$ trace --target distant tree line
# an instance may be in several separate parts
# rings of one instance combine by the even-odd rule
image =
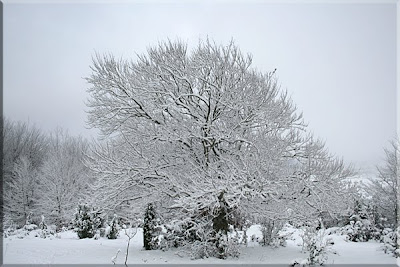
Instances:
[[[83,138],[70,136],[67,131],[59,128],[52,132],[47,134],[36,127],[24,122],[14,122],[4,118],[3,123],[3,208],[5,225],[13,223],[20,227],[24,225],[29,221],[39,223],[43,214],[48,223],[55,224],[60,228],[69,225],[77,206],[86,196],[89,190],[90,172],[83,162],[84,156],[88,151],[89,143]]]

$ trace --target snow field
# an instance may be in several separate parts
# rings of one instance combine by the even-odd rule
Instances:
[[[115,264],[124,264],[127,240],[122,229],[119,236],[115,241],[104,238],[94,239],[79,239],[73,231],[62,232],[53,237],[43,239],[31,233],[23,238],[12,236],[3,239],[4,264],[112,264],[112,259],[120,249]],[[242,246],[239,258],[229,258],[225,260],[214,258],[191,260],[189,255],[181,248],[174,248],[167,251],[156,250],[148,251],[143,250],[143,233],[140,227],[136,236],[131,240],[128,260],[128,264],[166,264],[173,263],[180,264],[195,263],[255,264],[259,263],[270,264],[290,264],[295,260],[299,262],[307,258],[307,254],[301,252],[302,247],[301,230],[288,227],[284,229],[285,233],[290,235],[285,247],[274,248],[260,246],[256,239],[261,239],[261,232],[258,225],[253,225],[247,230],[248,246]],[[329,254],[327,264],[396,264],[396,259],[390,255],[383,252],[380,248],[382,244],[374,241],[364,242],[345,242],[345,237],[333,232],[330,236],[334,242],[333,249],[337,254]]]

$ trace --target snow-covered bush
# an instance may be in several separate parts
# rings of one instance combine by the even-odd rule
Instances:
[[[101,219],[98,213],[94,211],[94,209],[88,206],[83,204],[84,205],[79,205],[76,213],[75,214],[75,220],[73,221],[74,227],[74,231],[77,232],[79,238],[81,239],[86,238],[90,238],[94,237],[97,231],[101,225]]]
[[[217,257],[223,259],[227,258],[228,256],[237,257],[239,250],[239,235],[233,231],[233,226],[228,224],[229,213],[230,209],[224,198],[224,191],[218,195],[218,205],[211,208],[205,209],[186,219],[174,221],[165,225],[157,225],[157,219],[153,225],[153,242],[154,248],[165,250],[171,247],[177,247],[181,246],[191,251],[191,258]]]
[[[302,237],[303,239],[303,252],[308,252],[308,256],[305,262],[301,263],[308,265],[323,265],[327,261],[329,253],[336,253],[332,248],[333,243],[334,244],[333,240],[329,237],[328,238],[325,229],[320,229],[318,230],[314,227],[305,227],[304,232]]]
[[[99,236],[102,237],[106,237],[106,236],[111,228],[109,228],[111,227],[107,225],[104,227],[99,228]]]
[[[314,228],[307,226],[303,226],[302,228],[302,232],[300,235],[300,236],[302,239],[302,252],[305,253],[308,249],[309,244],[312,242],[313,236],[314,236],[316,232],[315,228]]]
[[[218,257],[224,259],[228,257],[238,258],[240,254],[239,239],[238,235],[233,235],[231,236],[223,234],[220,233],[217,237],[218,239],[219,237],[219,242],[216,244],[219,244],[218,251]]]
[[[221,259],[225,259],[229,257],[237,258],[240,254],[240,247],[237,236],[233,235],[234,236],[229,236],[225,234],[221,233],[217,233],[213,238],[198,240],[196,240],[192,243],[187,245],[187,247],[190,251],[190,255],[192,259],[200,259],[212,257],[216,257]],[[218,239],[217,241],[214,239]]]
[[[29,223],[31,224],[27,224],[22,227],[18,229],[15,227],[8,227],[4,233],[4,237],[6,238],[15,237],[20,239],[37,237],[38,238],[48,238],[52,239],[55,235],[56,233],[56,229],[55,225],[49,225],[49,226],[44,223],[44,218],[42,218],[42,221],[39,226],[35,224]]]
[[[212,257],[216,256],[217,252],[217,248],[213,242],[196,240],[192,243],[188,245],[188,250],[190,251],[190,255],[191,259],[200,259]]]
[[[289,266],[294,267],[305,267],[311,265],[308,263],[308,259],[302,258],[297,258],[293,260],[292,260]]]
[[[397,249],[397,235],[395,231],[392,230],[394,229],[389,228],[385,228],[382,232],[381,238],[380,241],[381,242],[383,243],[382,249],[385,253],[389,253],[393,254],[394,257],[399,257],[399,254]]]
[[[175,220],[163,225],[159,225],[155,227],[155,233],[157,234],[153,239],[153,243],[156,248],[164,251],[173,247],[177,248],[181,246],[182,252],[186,252],[193,259],[198,259],[212,257],[224,258],[231,257],[238,257],[240,253],[240,243],[243,242],[243,232],[233,231],[233,226],[230,226],[227,234],[220,232],[215,234],[215,231],[210,224],[195,222],[189,218],[185,220]]]
[[[343,227],[342,233],[348,236],[348,241],[359,242],[365,242],[374,238],[379,240],[380,235],[380,231],[375,222],[374,216],[372,212],[368,207],[357,200],[355,203],[353,214],[349,218],[349,224]]]
[[[285,247],[286,245],[286,240],[288,239],[288,235],[279,233],[278,235],[273,238],[270,244],[271,247],[275,248],[282,247],[280,246]]]
[[[47,224],[45,223],[45,219],[43,215],[41,217],[41,221],[39,225],[39,227],[42,231],[43,230],[47,229]]]
[[[261,223],[261,225],[262,239],[260,243],[261,243],[261,245],[265,246],[269,245],[272,240],[274,221],[266,219]]]
[[[158,247],[159,249],[166,250],[172,247],[190,247],[193,245],[193,249],[199,248],[199,252],[208,246],[204,244],[200,245],[205,236],[211,236],[210,227],[204,227],[200,224],[196,223],[189,219],[186,220],[175,220],[163,225],[158,227],[158,236],[153,240],[157,241]],[[205,235],[205,229],[208,229],[207,233]],[[192,255],[192,258],[196,258],[196,257]],[[208,253],[204,253],[205,256]]]
[[[158,235],[153,238],[153,243],[157,245],[157,248],[163,250],[167,250],[172,247],[182,247],[188,244],[190,244],[196,241],[200,241],[200,238],[198,234],[202,232],[195,223],[190,220],[174,220],[169,223],[156,227],[157,233]]]
[[[22,229],[26,230],[27,231],[32,231],[37,229],[39,227],[35,224],[26,224]]]
[[[157,248],[162,250],[165,251],[169,249],[171,247],[178,247],[182,245],[180,241],[184,239],[181,233],[182,229],[177,226],[176,227],[172,224],[166,224],[158,227],[161,229],[156,237],[153,237],[152,243],[157,245]]]
[[[172,246],[176,247],[181,246],[185,249],[190,251],[190,255],[192,259],[215,257],[222,259],[229,257],[237,257],[239,253],[240,236],[238,232],[234,230],[234,226],[239,224],[239,220],[232,220],[231,208],[229,206],[224,197],[225,191],[219,192],[217,205],[204,208],[200,210],[194,210],[193,215],[180,221],[173,221],[173,223],[165,226],[161,231],[164,238],[161,243],[170,247]]]
[[[232,210],[229,215],[229,222],[234,228],[239,230],[243,230],[251,225],[251,221],[249,219],[249,215],[242,209],[237,208]]]
[[[224,233],[222,230],[215,234],[215,230],[209,227],[205,227],[199,231],[196,232],[198,240],[197,239],[189,245],[190,250],[192,259],[196,259],[212,257],[216,257],[221,259],[225,259],[229,257],[237,258],[240,254],[240,236],[238,232],[233,230],[233,225],[231,231]]]
[[[106,228],[105,233],[106,237],[109,239],[117,239],[119,232],[121,228],[119,224],[118,223],[118,219],[116,215],[114,215],[112,221],[111,219],[110,225]]]
[[[5,220],[3,224],[4,229],[3,230],[3,237],[6,238],[9,236],[13,235],[13,234],[17,229],[17,225],[13,220],[9,219],[10,220]]]
[[[45,219],[43,215],[41,217],[41,221],[39,225],[39,235],[41,238],[45,238],[51,236],[53,236],[55,233],[55,228],[51,226],[50,227],[45,223]]]
[[[369,221],[367,220],[363,220],[361,221],[350,221],[350,224],[344,227],[343,226],[343,231],[342,233],[347,235],[349,241],[358,242],[365,242],[371,239],[373,230]]]
[[[23,228],[17,229],[13,230],[15,231],[11,231],[7,234],[10,236],[15,236],[18,238],[22,239],[28,236],[39,237],[38,228],[39,227],[35,224],[27,224],[22,227]]]
[[[285,244],[285,240],[283,236],[279,236],[279,231],[283,228],[284,224],[284,222],[276,220],[269,219],[265,219],[261,224],[261,231],[263,236],[261,241],[260,244],[264,246],[270,246],[277,247]]]

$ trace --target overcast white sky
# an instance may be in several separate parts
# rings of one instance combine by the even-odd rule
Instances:
[[[107,52],[127,58],[134,57],[135,52],[142,53],[147,47],[167,38],[179,38],[189,43],[190,47],[197,44],[199,39],[207,37],[225,45],[233,38],[242,51],[253,55],[253,66],[265,72],[277,68],[277,75],[282,88],[287,89],[315,135],[325,140],[330,151],[359,166],[378,163],[383,157],[382,149],[396,133],[396,3],[367,4],[359,3],[347,4],[307,3],[295,4],[261,3],[249,2],[185,3],[176,1],[172,3],[153,2],[149,3],[129,2],[116,4],[88,3],[84,4],[74,3],[54,4],[42,3],[28,4],[4,4],[4,115],[13,120],[29,121],[46,130],[61,126],[73,134],[88,136],[97,132],[85,129],[85,104],[87,83],[82,79],[90,74],[91,57],[95,51],[102,53]]]

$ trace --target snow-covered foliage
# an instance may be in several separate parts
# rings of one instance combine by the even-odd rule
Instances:
[[[225,234],[221,232],[215,233],[211,230],[208,234],[213,237],[207,238],[205,237],[207,234],[201,236],[201,239],[186,244],[183,248],[190,252],[189,254],[192,259],[202,259],[211,257],[215,257],[221,259],[226,259],[229,257],[237,258],[240,254],[240,245],[238,236],[234,234]]]
[[[223,258],[232,257],[237,257],[240,253],[240,245],[246,243],[245,238],[247,239],[243,231],[234,230],[234,228],[231,224],[226,234],[221,231],[215,234],[215,230],[211,227],[201,227],[195,224],[190,220],[174,220],[169,223],[157,226],[156,229],[157,236],[152,240],[159,250],[168,251],[171,248],[177,248],[181,249],[190,255],[191,258],[195,259],[213,257]]]
[[[218,197],[220,205],[215,210],[212,217],[205,212],[201,216],[188,218],[181,220],[173,220],[172,223],[158,227],[158,236],[154,239],[160,249],[166,250],[171,247],[183,247],[191,252],[191,257],[195,259],[200,258],[217,257],[223,259],[230,257],[237,257],[239,252],[239,245],[242,241],[242,236],[235,231],[233,225],[228,224],[233,222],[229,209],[226,204],[223,192]]]
[[[109,226],[107,226],[105,232],[105,236],[109,239],[116,239],[119,235],[120,229],[121,231],[121,225],[120,227],[117,215],[114,215],[110,223],[109,222]]]
[[[56,227],[55,225],[51,225],[47,226],[44,222],[44,218],[42,216],[42,221],[39,225],[33,224],[30,223],[25,225],[21,228],[9,228],[5,230],[3,234],[4,238],[15,237],[19,239],[30,238],[34,237],[41,238],[47,238],[52,239],[57,236],[56,235]]]
[[[356,221],[350,221],[350,224],[344,227],[343,232],[343,233],[347,234],[349,241],[358,242],[365,242],[371,239],[372,238],[371,233],[373,230],[370,221],[366,220],[360,220]]]
[[[220,241],[217,237],[217,235],[212,227],[212,223],[205,219],[202,220],[190,221],[191,228],[188,233],[190,233],[188,237],[183,240],[185,245],[191,252],[191,257],[194,259],[202,258],[215,257],[219,256],[219,250],[224,250],[223,245],[217,249],[217,242]]]
[[[397,232],[390,228],[385,228],[382,232],[381,238],[380,241],[381,242],[383,243],[382,248],[382,250],[386,253],[390,253],[395,257],[399,257],[400,255],[399,251],[397,248],[398,233]]]
[[[261,224],[261,230],[263,237],[260,243],[264,246],[265,246],[269,245],[275,247],[282,246],[286,243],[285,242],[284,236],[279,236],[279,232],[283,227],[285,223],[284,221],[273,220],[269,219],[264,219]]]
[[[196,231],[196,227],[194,223],[190,220],[173,220],[166,224],[161,225],[157,226],[156,230],[157,236],[153,238],[153,242],[157,245],[158,248],[165,251],[173,247],[177,248],[182,247],[186,245],[200,240],[199,233],[199,231]]]
[[[374,215],[369,207],[356,199],[353,214],[349,218],[349,224],[343,227],[343,234],[347,234],[349,241],[358,242],[365,242],[372,239],[376,239],[379,240],[381,229],[378,228],[379,225],[376,225]]]
[[[55,227],[51,227],[47,225],[45,221],[45,218],[42,214],[41,219],[41,221],[38,228],[40,230],[39,233],[40,237],[45,238],[55,234]]]
[[[239,243],[238,236],[236,235],[231,235],[225,234],[221,231],[216,234],[216,238],[218,241],[216,242],[217,248],[217,257],[221,259],[225,259],[228,257],[232,257],[236,258],[240,256]],[[214,256],[216,255],[211,255]]]
[[[3,222],[3,237],[7,238],[9,236],[13,234],[18,227],[12,220],[8,220],[8,221]]]
[[[77,210],[75,214],[75,218],[73,222],[75,232],[77,232],[79,238],[81,239],[86,238],[90,238],[94,237],[97,232],[97,231],[101,226],[102,222],[98,212],[93,208],[85,204],[79,204]]]
[[[328,236],[324,228],[318,230],[312,226],[302,228],[304,231],[302,236],[303,242],[303,246],[302,250],[307,252],[308,256],[305,262],[302,262],[303,265],[323,265],[327,261],[329,253],[337,253],[331,248],[334,243],[332,239]]]
[[[389,253],[396,257],[400,256],[397,244],[398,236],[393,228],[385,227],[387,225],[387,218],[383,217],[379,212],[375,202],[368,199],[360,199],[355,200],[354,210],[348,220],[348,224],[340,228],[340,233],[347,236],[346,241],[361,242],[366,242],[370,240],[375,240],[383,243],[381,248],[385,253]]]

